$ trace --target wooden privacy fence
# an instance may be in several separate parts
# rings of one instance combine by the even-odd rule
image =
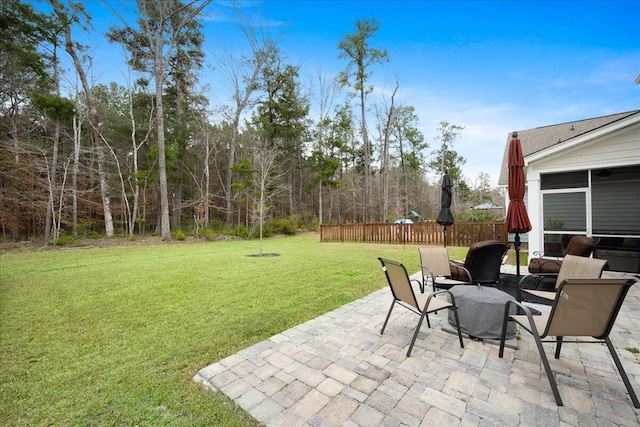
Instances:
[[[348,242],[408,244],[437,245],[444,245],[444,227],[433,221],[427,221],[411,224],[378,223],[331,225],[321,225],[321,242]],[[457,222],[451,226],[447,226],[447,246],[468,246],[477,241],[490,240],[498,240],[506,243],[508,236],[505,222]]]

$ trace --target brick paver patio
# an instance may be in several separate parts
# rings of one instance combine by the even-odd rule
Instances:
[[[465,349],[460,348],[457,336],[441,330],[446,323],[446,312],[431,316],[432,330],[424,323],[410,359],[405,355],[418,316],[404,309],[396,308],[383,336],[379,332],[391,300],[390,289],[384,288],[358,300],[281,333],[200,370],[194,379],[214,390],[223,392],[258,420],[269,426],[483,426],[487,425],[570,426],[640,426],[640,411],[634,408],[606,347],[592,344],[565,344],[560,360],[553,359],[553,344],[545,344],[565,407],[556,405],[532,337],[525,331],[516,350],[507,348],[503,359],[498,358],[498,345],[465,339]],[[611,336],[636,393],[640,393],[640,357],[626,348],[640,348],[640,284],[631,288]]]

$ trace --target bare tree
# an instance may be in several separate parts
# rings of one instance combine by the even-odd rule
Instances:
[[[62,6],[58,0],[50,0],[56,14],[60,22],[64,24],[63,29],[65,37],[65,49],[72,59],[77,73],[82,85],[85,95],[88,108],[88,118],[92,136],[96,151],[98,163],[98,172],[105,224],[105,232],[108,237],[114,237],[114,228],[111,210],[111,205],[107,175],[105,167],[105,157],[103,148],[99,134],[99,120],[94,96],[92,88],[89,84],[86,72],[76,50],[76,44],[72,41],[71,25],[79,14],[84,14],[79,5],[75,4],[71,14]]]
[[[74,231],[74,237],[77,237],[78,213],[78,179],[81,145],[81,135],[83,118],[82,117],[82,108],[77,108],[76,112],[77,112],[73,119],[73,138],[74,148],[73,152],[72,181],[71,187],[72,195],[72,223]],[[80,107],[80,103],[77,99],[76,107]]]
[[[259,191],[258,199],[254,206],[254,220],[258,223],[259,229],[259,238],[260,242],[259,255],[263,255],[263,229],[269,201],[278,194],[286,190],[281,183],[281,175],[277,172],[276,161],[278,154],[276,149],[268,147],[267,141],[262,138],[257,138],[256,145],[252,150],[252,162],[254,171],[253,178],[255,188]]]
[[[140,184],[139,173],[139,162],[138,160],[139,152],[143,145],[147,143],[150,137],[153,128],[152,124],[154,111],[152,106],[148,119],[147,131],[139,141],[136,119],[134,113],[133,90],[130,84],[127,89],[128,101],[128,111],[131,123],[131,152],[133,171],[129,178],[129,186],[133,194],[132,209],[130,213],[128,233],[133,236],[135,230],[135,226],[139,215]]]
[[[389,200],[389,186],[390,150],[390,139],[392,135],[392,128],[395,111],[395,98],[400,84],[396,80],[396,85],[392,93],[389,106],[383,99],[384,107],[384,111],[378,114],[378,120],[381,136],[381,151],[380,155],[381,159],[380,175],[382,190],[382,206],[381,219],[385,222],[388,214]]]
[[[258,80],[269,58],[277,48],[277,40],[270,40],[264,32],[264,27],[260,25],[256,26],[252,25],[247,17],[241,13],[238,7],[234,7],[238,26],[244,35],[252,55],[238,57],[228,48],[223,49],[224,55],[217,61],[225,77],[228,86],[232,93],[233,106],[231,119],[232,125],[232,133],[228,148],[228,166],[226,180],[224,189],[226,201],[226,217],[227,225],[231,228],[233,217],[233,170],[236,160],[236,151],[242,114],[254,104],[253,96],[258,87]]]
[[[327,144],[327,132],[331,122],[329,115],[333,108],[336,99],[339,93],[339,86],[335,79],[329,78],[319,68],[317,73],[318,85],[318,92],[317,101],[319,118],[317,128],[317,149],[324,157]],[[322,174],[318,174],[318,216],[319,224],[323,225],[323,178]]]

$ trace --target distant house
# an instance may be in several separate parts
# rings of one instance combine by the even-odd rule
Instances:
[[[562,255],[563,247],[572,235],[587,235],[599,239],[593,256],[608,260],[610,269],[619,271],[640,272],[640,110],[607,116],[518,131],[524,155],[527,190],[525,200],[533,229],[528,234],[529,256],[535,251],[542,251],[548,256]],[[499,183],[502,187],[508,185],[507,156],[510,133],[507,138]]]
[[[505,207],[503,206],[496,205],[492,203],[488,202],[475,206],[470,209],[486,212],[490,212],[500,216],[505,216],[506,214]]]

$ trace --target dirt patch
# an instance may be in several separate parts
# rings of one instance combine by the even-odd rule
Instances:
[[[158,236],[137,236],[134,238],[123,237],[88,239],[79,239],[74,242],[59,246],[51,244],[45,246],[42,240],[14,242],[6,242],[0,241],[0,254],[9,253],[32,252],[52,250],[77,249],[131,246],[172,245],[180,245],[198,243],[243,240],[245,239],[235,236],[222,234],[218,234],[214,237],[209,239],[198,237],[188,236],[183,240],[171,239],[164,241]],[[319,235],[319,233],[311,231],[302,230],[296,235],[309,234]],[[265,253],[261,256],[279,256],[280,254]],[[270,237],[269,239],[287,236],[280,235]],[[252,256],[260,256],[258,253]],[[253,240],[258,241],[255,237]]]
[[[189,244],[206,242],[207,240],[190,236],[182,240],[171,239],[164,241],[158,236],[137,236],[133,238],[118,237],[110,238],[86,239],[79,239],[75,242],[59,246],[51,244],[45,246],[42,241],[0,242],[0,253],[13,253],[71,249],[96,248],[130,246],[172,245],[177,244]],[[237,240],[237,237],[225,235],[219,235],[210,241],[220,241]]]
[[[255,254],[245,255],[248,257],[276,257],[281,255],[278,253],[263,253],[261,254]]]

